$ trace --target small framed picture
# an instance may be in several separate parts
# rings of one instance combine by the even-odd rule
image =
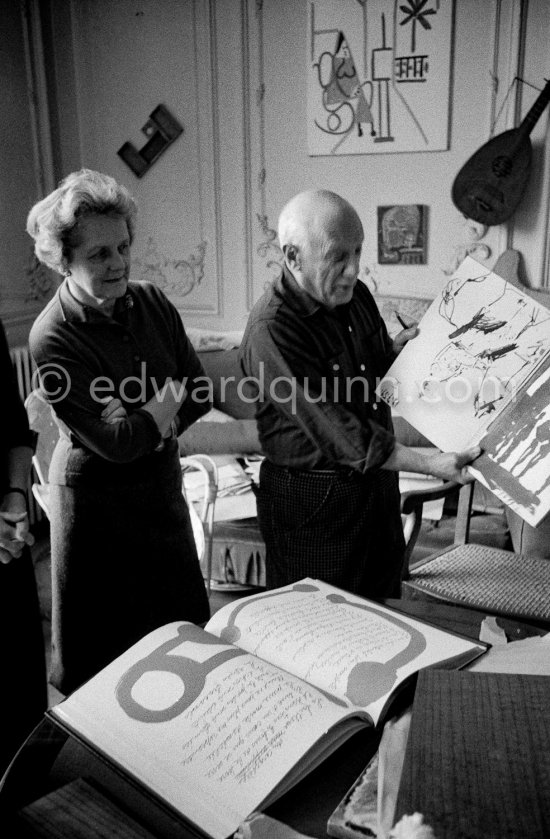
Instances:
[[[427,225],[428,207],[424,205],[403,205],[381,206],[377,207],[378,264],[407,265],[423,265],[427,263]]]

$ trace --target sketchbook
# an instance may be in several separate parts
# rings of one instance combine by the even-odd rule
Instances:
[[[171,623],[149,634],[48,713],[57,723],[181,817],[190,835],[225,839],[252,812],[266,807],[301,779],[361,727],[381,725],[395,697],[419,670],[433,665],[459,667],[483,654],[486,645],[440,629],[308,577],[292,585],[242,598],[218,611],[203,629],[189,623]]]
[[[453,276],[434,300],[419,323],[419,335],[406,345],[377,388],[378,395],[442,451],[460,451],[478,443],[483,453],[470,468],[472,475],[530,524],[536,526],[550,511],[550,311],[522,291],[470,257],[466,257]]]

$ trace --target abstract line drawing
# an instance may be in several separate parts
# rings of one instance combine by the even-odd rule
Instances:
[[[448,122],[450,66],[452,42],[453,0],[340,0],[339,4],[327,0],[311,0],[309,7],[308,50],[308,142],[310,155],[320,155],[439,150],[448,148]]]
[[[430,366],[430,380],[440,382],[465,374],[469,368],[476,368],[481,374],[473,402],[474,416],[479,417],[493,413],[496,403],[512,395],[525,377],[523,373],[544,356],[550,347],[550,319],[545,311],[527,298],[518,298],[517,290],[502,280],[502,287],[488,292],[486,301],[476,309],[464,299],[469,283],[486,283],[489,273],[463,279],[451,280],[443,291],[439,308],[440,315],[455,329],[449,333],[449,342],[438,352]],[[496,295],[491,300],[491,292]]]
[[[371,125],[370,133],[375,138],[374,119],[370,106],[372,101],[373,87],[371,81],[361,85],[348,43],[343,33],[335,30],[336,44],[334,54],[326,52],[321,55],[320,60],[316,65],[320,85],[323,90],[323,100],[327,115],[325,125],[315,120],[316,126],[322,131],[332,135],[346,135],[355,127],[359,137],[363,136],[362,124],[366,123]]]
[[[416,53],[416,23],[420,24],[426,31],[432,28],[426,17],[436,14],[436,10],[431,8],[426,8],[427,4],[427,0],[406,0],[406,4],[398,6],[404,14],[403,18],[399,21],[401,26],[411,23],[411,52]]]
[[[433,302],[423,318],[419,335],[407,345],[389,371],[379,390],[380,395],[436,445],[446,451],[459,450],[479,441],[495,418],[515,397],[521,387],[550,351],[550,313],[527,295],[470,257],[467,257]]]

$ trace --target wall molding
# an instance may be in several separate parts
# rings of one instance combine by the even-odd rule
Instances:
[[[40,6],[39,0],[21,0],[20,8],[27,89],[27,101],[29,110],[32,145],[32,160],[35,184],[35,199],[40,198],[52,190],[55,184],[50,117]],[[2,312],[2,318],[7,330],[14,334],[18,343],[23,343],[34,320],[57,287],[54,273],[37,261],[32,242],[28,237],[28,252],[21,255],[22,267],[21,283],[4,285],[0,289],[0,298],[6,307]]]
[[[182,59],[185,83],[191,86],[193,104],[184,121],[185,143],[191,144],[196,165],[196,187],[190,195],[181,194],[181,208],[178,212],[182,228],[179,239],[167,246],[163,240],[160,217],[156,214],[149,225],[143,224],[139,240],[134,246],[135,260],[152,280],[154,264],[164,266],[164,277],[159,276],[160,284],[166,283],[168,273],[169,296],[183,316],[223,317],[224,263],[221,170],[222,150],[219,111],[220,84],[218,60],[218,38],[222,37],[217,24],[217,0],[194,0],[188,4],[182,5],[181,18],[192,32],[187,42],[193,46]],[[97,89],[98,102],[108,108],[117,104],[101,86],[106,83],[88,42],[94,19],[91,5],[69,0],[71,12],[77,111],[79,115],[77,137],[81,165],[94,161],[101,167],[117,147],[108,148],[98,132],[97,124],[88,122],[89,103]],[[159,258],[151,260],[146,256],[149,238],[157,242]],[[195,234],[184,229],[187,214],[193,214],[195,221]],[[163,99],[163,88],[151,92],[144,83],[144,100],[156,95]],[[126,107],[127,130],[136,131],[135,121],[130,122]],[[185,272],[178,289],[178,268]],[[177,85],[182,83],[182,78],[166,82]],[[134,192],[139,200],[139,183]],[[142,117],[144,124],[148,111],[144,110]],[[146,9],[150,12],[154,4],[148,3]],[[98,14],[105,4],[98,4]],[[146,37],[142,30],[139,37]]]
[[[171,299],[185,297],[193,292],[201,283],[204,277],[207,242],[203,240],[197,244],[191,253],[185,258],[172,258],[161,251],[154,236],[147,236],[144,258],[139,257],[132,259],[132,272],[134,280],[151,282],[156,285]]]
[[[247,149],[248,158],[247,165],[250,177],[247,183],[248,199],[246,203],[247,221],[247,229],[250,240],[250,269],[247,285],[247,308],[251,309],[255,301],[256,289],[262,290],[267,280],[278,275],[282,261],[282,253],[277,242],[277,232],[274,226],[276,222],[269,218],[267,206],[267,189],[268,173],[266,164],[265,109],[266,86],[264,60],[264,0],[244,0],[247,10],[248,65],[247,72],[248,82],[245,98],[247,105],[247,128],[248,132]],[[255,81],[255,87],[249,82],[252,77]]]
[[[39,0],[21,0],[21,9],[30,116],[32,134],[34,165],[37,195],[44,196],[54,188],[55,183],[47,86]]]
[[[246,307],[249,312],[253,304],[254,293],[253,232],[253,201],[252,170],[253,166],[251,146],[251,91],[252,87],[251,76],[251,54],[254,50],[255,40],[251,29],[249,9],[247,0],[240,0],[241,29],[242,83],[242,101],[243,111],[242,116],[244,192],[244,219],[245,235],[244,239],[246,280],[245,281]]]
[[[186,296],[184,303],[179,303],[178,308],[182,314],[223,316],[224,282],[222,215],[221,200],[221,149],[219,115],[219,88],[216,4],[215,0],[193,0],[194,66],[196,144],[199,163],[199,214],[200,240],[195,249],[202,249],[199,283],[204,274],[206,257],[209,249],[214,263],[214,304],[210,306],[198,305],[193,302],[192,296]]]

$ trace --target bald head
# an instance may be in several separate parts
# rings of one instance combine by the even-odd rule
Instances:
[[[361,227],[361,223],[357,213],[350,203],[336,193],[326,190],[308,190],[294,196],[285,206],[279,215],[278,230],[279,243],[282,249],[289,245],[298,245],[313,241],[331,232],[335,226],[348,223]]]
[[[313,298],[329,308],[350,302],[357,279],[363,236],[363,229],[357,211],[344,199],[335,193],[324,190],[311,190],[300,193],[289,201],[280,214],[278,232],[280,245],[283,251],[287,268],[301,287]]]

